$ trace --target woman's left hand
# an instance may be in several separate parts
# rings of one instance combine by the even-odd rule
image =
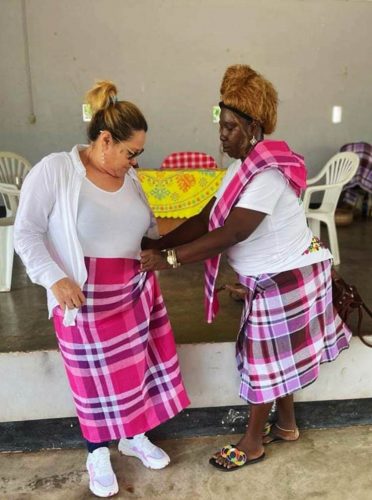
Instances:
[[[158,250],[151,249],[149,250],[143,250],[140,255],[141,257],[141,271],[149,271],[162,270],[171,268],[166,259],[166,254],[162,253]]]

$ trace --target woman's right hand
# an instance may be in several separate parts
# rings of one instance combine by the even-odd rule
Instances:
[[[150,249],[148,250],[143,250],[140,255],[141,256],[140,267],[141,271],[151,271],[162,270],[171,268],[170,264],[167,262],[165,253],[158,250]]]
[[[63,312],[66,308],[70,309],[79,308],[85,303],[85,297],[80,288],[74,281],[69,278],[62,278],[52,285],[51,290],[58,302]]]

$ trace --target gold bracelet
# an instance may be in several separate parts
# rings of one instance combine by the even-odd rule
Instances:
[[[174,248],[172,249],[165,249],[160,252],[167,254],[166,255],[166,259],[169,265],[174,269],[182,265],[180,264],[182,263],[178,262],[176,252]]]

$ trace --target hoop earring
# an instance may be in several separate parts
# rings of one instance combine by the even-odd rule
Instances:
[[[257,139],[253,136],[250,141],[249,141],[252,147],[256,145],[258,141],[257,140]]]

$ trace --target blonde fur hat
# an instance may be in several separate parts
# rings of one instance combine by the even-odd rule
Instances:
[[[270,134],[275,130],[277,118],[278,95],[273,85],[261,75],[252,69],[250,66],[237,64],[227,68],[223,77],[220,89],[221,99],[224,104],[232,107],[250,116],[261,125],[265,134]]]

